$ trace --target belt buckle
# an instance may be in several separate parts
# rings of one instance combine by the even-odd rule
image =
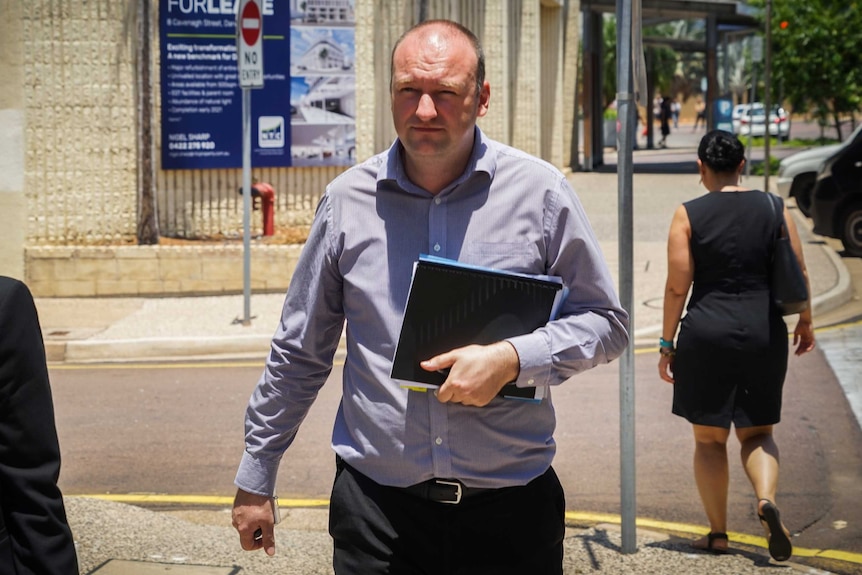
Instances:
[[[461,483],[456,481],[451,481],[436,479],[435,482],[439,485],[443,485],[450,486],[455,488],[455,496],[454,500],[450,501],[448,500],[440,501],[440,503],[451,504],[456,505],[460,503],[462,499],[463,489]]]

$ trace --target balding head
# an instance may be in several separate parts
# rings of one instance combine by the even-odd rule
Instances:
[[[471,45],[476,57],[476,64],[474,73],[477,95],[481,90],[485,80],[485,62],[484,53],[478,39],[474,33],[456,21],[442,20],[427,20],[416,25],[403,34],[396,42],[391,54],[390,69],[390,91],[392,87],[392,74],[395,68],[394,64],[396,53],[406,38],[416,36],[428,46],[438,45],[442,48],[445,42],[458,38],[467,40]]]

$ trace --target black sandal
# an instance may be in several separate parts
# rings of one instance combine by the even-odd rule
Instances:
[[[786,561],[792,556],[792,544],[784,529],[780,519],[780,512],[778,508],[774,503],[767,499],[761,499],[764,503],[762,511],[758,513],[759,519],[767,524],[769,530],[768,541],[768,549],[771,557],[777,561]]]
[[[720,540],[729,541],[727,533],[721,532],[711,532],[706,534],[707,542],[707,547],[701,547],[695,546],[693,542],[691,546],[695,549],[709,552],[718,555],[727,553],[729,549],[723,548],[718,548],[714,546],[715,540]]]

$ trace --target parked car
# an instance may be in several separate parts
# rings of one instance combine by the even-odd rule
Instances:
[[[862,256],[862,136],[856,138],[827,159],[823,164],[818,174],[812,194],[811,215],[814,225],[814,232],[821,235],[840,239],[847,253],[854,256]]]
[[[732,124],[734,133],[740,136],[750,135],[754,137],[764,136],[766,132],[766,116],[763,103],[755,102],[751,104],[736,106],[732,114]],[[781,139],[788,139],[790,130],[790,120],[784,108],[776,105],[772,107],[768,123],[768,128],[770,136],[777,136]],[[735,119],[734,114],[739,114]]]
[[[733,129],[734,133],[738,133],[738,129],[740,125],[740,119],[743,113],[747,112],[747,111],[751,106],[751,104],[739,104],[733,107],[731,116]]]
[[[811,195],[819,169],[825,160],[856,139],[862,137],[862,122],[843,143],[817,147],[795,153],[782,159],[779,165],[777,180],[777,187],[779,194],[785,198],[794,197],[798,207],[804,215],[810,216]]]

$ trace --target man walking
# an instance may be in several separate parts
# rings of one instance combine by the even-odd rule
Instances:
[[[536,403],[499,398],[497,393],[506,384],[549,387],[618,356],[628,343],[628,320],[583,209],[564,176],[549,164],[488,138],[475,124],[488,111],[490,96],[481,47],[472,32],[451,21],[423,21],[400,38],[392,52],[391,107],[398,138],[391,148],[337,177],[327,188],[290,286],[266,367],[246,413],[246,450],[239,467],[233,517],[243,548],[276,552],[271,505],[279,462],[329,373],[345,320],[347,351],[343,374],[343,391],[332,440],[338,463],[330,505],[330,532],[334,541],[334,564],[337,574],[431,573],[562,574],[565,500],[553,467],[555,414],[549,398]],[[423,369],[449,373],[436,394],[407,391],[389,376],[409,289],[413,264],[422,252],[516,272],[561,276],[569,291],[558,318],[534,332],[495,343],[456,348],[422,362]]]

